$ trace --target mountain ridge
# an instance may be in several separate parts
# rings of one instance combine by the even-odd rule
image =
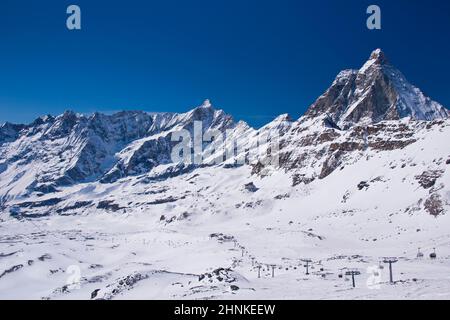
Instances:
[[[340,72],[328,90],[296,121],[287,114],[281,115],[259,129],[253,128],[243,121],[237,121],[220,109],[215,109],[210,100],[206,100],[199,106],[185,113],[150,113],[142,111],[123,111],[109,115],[97,112],[87,116],[69,110],[58,116],[41,116],[28,125],[3,124],[0,129],[0,197],[4,203],[12,199],[57,193],[64,189],[78,184],[99,182],[112,185],[122,179],[145,176],[149,179],[162,179],[178,175],[207,166],[221,165],[228,167],[241,163],[249,164],[254,175],[265,177],[278,170],[288,172],[294,186],[324,179],[335,171],[349,163],[359,161],[368,149],[378,152],[386,152],[403,149],[417,141],[416,137],[424,127],[437,131],[442,124],[448,123],[448,111],[440,112],[443,107],[428,98],[422,98],[423,94],[407,83],[399,71],[392,69],[384,53],[378,48],[360,70],[345,70]],[[210,155],[212,142],[204,142],[200,156],[203,160],[201,165],[190,163],[176,163],[172,161],[172,150],[180,141],[172,141],[172,133],[184,130],[194,136],[194,121],[202,121],[201,134],[208,136],[217,131],[229,134],[230,141],[224,139],[216,149],[233,151],[232,156],[226,159],[222,156]],[[279,149],[276,154],[280,161],[276,166],[261,164],[267,155],[255,161],[250,151],[260,144],[258,139],[262,136],[279,138]],[[406,91],[400,91],[391,78],[398,76]],[[272,143],[268,142],[261,147],[271,151]],[[242,148],[236,148],[233,141],[242,141]],[[408,111],[401,113],[401,108],[406,102]],[[411,92],[416,99],[408,99]],[[423,103],[423,110],[416,110]]]

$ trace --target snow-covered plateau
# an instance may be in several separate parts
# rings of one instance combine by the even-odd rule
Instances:
[[[361,69],[341,72],[326,92],[297,121],[284,114],[258,130],[214,108],[209,101],[184,114],[126,111],[110,115],[99,114],[84,115],[69,111],[57,117],[44,116],[27,125],[6,123],[0,126],[0,299],[450,299],[450,113],[445,107],[427,97],[388,62],[380,49],[374,51]],[[171,153],[176,143],[170,137],[181,130],[193,133],[195,120],[202,123],[202,135],[226,131],[228,138],[215,146],[215,150],[235,149],[230,143],[234,138],[244,145],[225,161],[216,164],[206,142],[201,151],[202,163],[172,162]],[[269,142],[264,147],[278,158],[277,164],[248,158],[251,147],[261,134],[279,138],[279,146],[275,150]],[[392,283],[386,260],[394,258]],[[353,288],[350,271],[358,271]]]

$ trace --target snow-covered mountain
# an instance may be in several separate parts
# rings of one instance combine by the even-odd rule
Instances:
[[[390,64],[381,50],[375,50],[361,69],[342,71],[328,90],[297,121],[285,114],[257,130],[217,109],[207,99],[201,106],[182,114],[126,111],[110,115],[99,114],[83,115],[68,111],[58,117],[44,116],[27,125],[5,123],[0,128],[0,297],[55,298],[219,298],[232,296],[238,298],[310,298],[414,297],[419,298],[446,296],[450,287],[448,278],[450,185],[449,111],[413,86]],[[345,268],[356,267],[362,269],[378,264],[381,255],[399,257],[399,285],[372,292],[363,285],[357,290],[350,290],[341,277]],[[183,130],[195,137],[197,120],[201,122],[200,135],[204,137],[200,150],[189,144],[193,152],[185,161],[173,161],[172,153],[179,141],[172,137]],[[79,289],[67,286],[67,269],[70,265],[80,269]],[[311,258],[318,271],[306,279],[298,262],[302,258]],[[439,260],[414,260],[419,246],[425,252],[438,248]],[[269,265],[276,265],[278,278],[271,279]],[[257,265],[264,265],[262,278],[257,277]],[[268,156],[277,158],[278,162],[264,162]],[[255,157],[253,151],[258,145],[261,152]],[[297,291],[297,283],[309,289]],[[431,279],[428,270],[435,270]]]
[[[87,116],[68,111],[55,118],[49,116],[39,118],[30,125],[17,125],[6,123],[0,129],[0,163],[2,167],[1,194],[3,201],[11,197],[28,196],[34,192],[43,193],[55,192],[61,187],[89,181],[113,182],[124,176],[148,172],[156,166],[170,162],[170,152],[175,143],[171,143],[171,134],[182,129],[192,132],[194,121],[202,121],[203,133],[213,129],[224,130],[237,127],[232,118],[220,110],[215,110],[207,100],[203,105],[183,114],[167,114],[163,113],[151,114],[139,111],[126,111],[110,115],[97,113]]]
[[[347,70],[340,72],[331,86],[307,111],[306,115],[312,117],[325,114],[336,124],[340,127],[347,128],[356,123],[374,123],[386,120],[396,120],[407,117],[416,120],[432,120],[445,118],[449,117],[449,111],[438,103],[425,96],[420,90],[409,83],[400,71],[391,65],[382,51],[378,49],[373,51],[368,61],[358,70]]]

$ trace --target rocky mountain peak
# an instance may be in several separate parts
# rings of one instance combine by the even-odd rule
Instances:
[[[201,121],[204,128],[209,128],[209,127],[221,130],[230,127],[234,125],[234,121],[230,115],[226,114],[223,110],[215,108],[209,99],[206,99],[201,105],[188,112],[183,114],[179,114],[172,118],[170,126],[178,125],[183,127],[189,130],[192,128],[194,121]]]
[[[384,53],[381,49],[377,49],[373,51],[370,56],[369,61],[372,60],[377,64],[388,64],[388,59],[387,59],[385,54]]]
[[[358,70],[345,70],[340,72],[330,87],[308,110],[305,116],[310,118],[321,116],[335,123],[337,127],[345,129],[362,122],[367,123],[375,123],[385,120],[395,120],[408,117],[414,120],[423,120],[427,121],[449,117],[449,111],[438,103],[425,96],[420,90],[409,83],[400,71],[390,65],[382,49],[377,49],[372,52],[368,61]]]
[[[363,77],[368,77],[367,81],[370,81],[377,77],[381,73],[387,70],[384,69],[394,68],[390,65],[388,60],[384,52],[380,49],[375,49],[371,54],[369,58],[357,72],[360,78]]]
[[[212,108],[212,104],[210,100],[209,99],[205,99],[201,106],[199,107],[204,108]]]

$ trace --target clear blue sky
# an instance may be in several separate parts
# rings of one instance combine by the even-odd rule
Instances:
[[[283,112],[298,117],[329,85],[341,69],[360,67],[373,49],[380,47],[409,80],[433,98],[448,107],[450,103],[449,79],[450,75],[449,50],[450,0],[411,1],[319,0],[310,1],[290,0],[177,0],[132,0],[122,1],[78,0],[0,0],[0,121],[28,122],[42,114],[58,114],[69,108],[78,112],[111,111],[126,109],[181,112],[199,104],[206,98],[235,117],[258,127]],[[369,31],[366,27],[366,9],[369,4],[378,4],[382,10],[382,31]],[[82,31],[66,30],[66,7],[71,4],[80,5],[82,12]]]

